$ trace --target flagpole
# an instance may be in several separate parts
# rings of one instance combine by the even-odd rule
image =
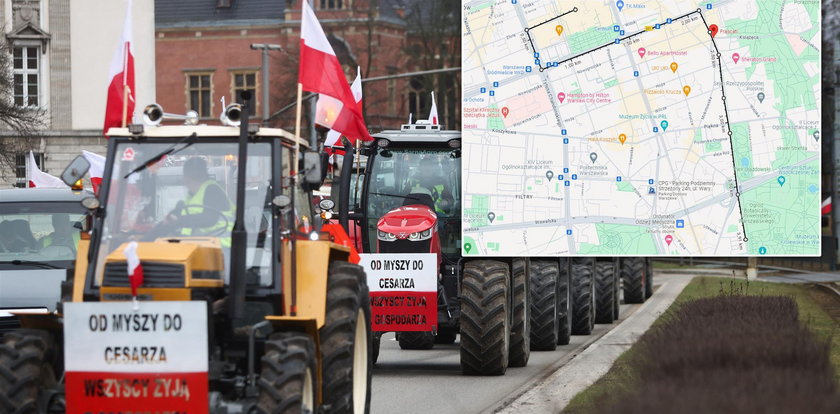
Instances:
[[[129,86],[128,85],[124,85],[123,103],[122,120],[122,128],[125,128],[126,126],[127,111],[128,101]]]
[[[295,135],[296,142],[295,145],[295,152],[294,161],[292,162],[292,166],[291,171],[294,171],[295,180],[297,180],[297,173],[298,169],[300,130],[301,125],[302,109],[302,83],[299,82],[297,86],[297,99],[296,112]]]

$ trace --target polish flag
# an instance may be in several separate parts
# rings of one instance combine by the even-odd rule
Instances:
[[[430,112],[429,120],[430,124],[434,125],[438,125],[439,124],[438,113],[434,95],[434,91],[432,91],[431,94],[432,100],[432,104]]]
[[[90,164],[89,174],[94,193],[98,195],[98,189],[101,183],[104,171],[105,157],[99,155],[85,150],[82,151],[84,157]]]
[[[124,254],[127,260],[127,270],[133,298],[137,296],[137,290],[143,283],[143,271],[137,251],[138,245],[136,241],[132,241],[124,248]]]
[[[365,124],[360,105],[355,98],[333,49],[329,43],[323,30],[308,1],[302,1],[302,10],[301,41],[299,76],[299,82],[304,90],[320,94],[319,101],[324,100],[324,108],[332,108],[324,113],[330,117],[321,119],[318,123],[337,131],[353,142],[358,139],[369,141],[373,140]]]
[[[30,151],[26,164],[26,174],[28,178],[28,187],[33,188],[67,188],[67,185],[60,179],[42,171],[38,167],[33,152]]]
[[[821,214],[824,215],[830,214],[832,209],[832,201],[830,196],[822,202],[821,207]]]
[[[350,88],[361,113],[362,99],[363,95],[361,78],[360,67],[357,67],[357,77],[351,85]],[[327,115],[330,105],[335,99],[325,95],[322,97],[328,100],[323,100],[319,97],[318,103],[316,107],[316,122],[320,124],[321,114]],[[326,137],[324,146],[328,152],[336,153],[331,147],[337,144],[342,133],[331,128]]]
[[[118,48],[111,61],[108,78],[109,82],[103,134],[107,137],[108,129],[114,127],[124,127],[133,117],[135,106],[135,77],[132,38],[132,0],[128,0],[128,7],[121,37]]]

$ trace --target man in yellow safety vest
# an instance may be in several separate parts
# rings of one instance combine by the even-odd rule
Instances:
[[[170,214],[167,218],[167,222],[180,228],[180,233],[185,236],[208,236],[219,237],[221,245],[225,247],[231,247],[231,232],[233,228],[235,216],[235,207],[230,201],[222,187],[209,175],[206,162],[202,157],[194,157],[187,160],[183,167],[183,181],[188,190],[179,216]]]
[[[446,214],[453,204],[453,199],[452,194],[444,178],[440,175],[441,167],[437,161],[431,157],[427,157],[420,160],[419,167],[413,178],[409,179],[407,194],[428,194],[432,198],[435,212],[439,214]]]
[[[80,237],[80,233],[78,230],[74,231],[74,228],[70,220],[69,214],[65,213],[54,213],[51,218],[53,228],[53,232],[44,237],[40,240],[43,247],[56,246],[64,246],[69,247],[75,253]]]

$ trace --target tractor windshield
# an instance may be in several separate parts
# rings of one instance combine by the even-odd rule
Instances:
[[[460,226],[461,202],[460,185],[461,163],[459,150],[445,149],[426,150],[402,148],[384,148],[379,149],[367,171],[370,175],[368,193],[366,230],[369,234],[369,240],[377,240],[377,221],[392,209],[409,204],[425,204],[432,208],[438,219],[438,229],[441,241],[442,252],[448,256],[460,255]],[[375,243],[371,243],[371,249],[376,250]]]
[[[203,278],[223,278],[227,281],[229,274],[231,235],[236,213],[235,209],[238,144],[233,142],[198,141],[176,154],[165,158],[142,171],[125,177],[127,173],[149,158],[169,148],[177,139],[141,143],[125,142],[117,144],[105,208],[105,218],[98,250],[96,284],[102,283],[103,277],[127,277],[124,269],[109,269],[105,262],[107,257],[131,241],[144,242],[159,241],[181,244],[197,244],[220,254],[222,260],[217,269],[207,269],[197,273]],[[247,262],[249,283],[271,284],[271,253],[273,217],[270,211],[270,186],[272,170],[271,144],[267,142],[249,143],[249,154],[246,178],[245,227],[248,233]]]

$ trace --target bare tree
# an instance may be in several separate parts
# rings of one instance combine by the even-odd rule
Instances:
[[[15,155],[32,148],[38,130],[44,127],[44,110],[39,108],[23,107],[15,104],[13,97],[14,89],[11,58],[12,54],[8,44],[5,40],[0,39],[0,170],[7,171],[15,167]]]

